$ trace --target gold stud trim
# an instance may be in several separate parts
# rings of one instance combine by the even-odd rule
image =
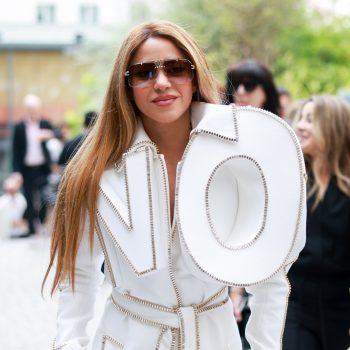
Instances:
[[[128,265],[129,265],[136,275],[141,276],[149,272],[153,271],[156,267],[154,266],[150,268],[143,271],[138,271],[133,264],[132,264],[127,255],[121,247],[116,239],[113,234],[107,223],[104,220],[99,210],[97,208],[97,217],[102,224],[103,227],[107,232],[113,241],[113,242],[120,252],[126,261]]]
[[[232,109],[232,113],[234,129],[235,137],[232,138],[232,137],[225,136],[221,134],[213,132],[208,130],[197,128],[193,129],[192,133],[190,133],[194,135],[197,134],[206,134],[211,136],[215,136],[227,141],[236,142],[239,140],[239,133],[237,119],[236,109],[236,105],[235,104],[231,104]]]
[[[293,141],[296,150],[299,166],[300,192],[297,219],[293,239],[289,250],[284,260],[279,267],[263,280],[252,283],[232,283],[232,281],[227,281],[219,278],[213,275],[201,267],[196,260],[189,249],[183,237],[180,221],[177,221],[178,230],[180,237],[180,239],[187,253],[196,267],[203,273],[220,283],[237,287],[257,285],[266,281],[274,276],[287,264],[296,240],[301,222],[301,218],[303,213],[303,208],[305,187],[306,183],[304,174],[306,173],[302,153],[297,138],[295,134],[288,124],[279,117],[269,112],[262,109],[246,106],[248,107],[240,107],[240,110],[253,111],[258,111],[273,119],[284,126],[289,133]],[[175,215],[179,218],[178,200],[177,202],[178,194],[179,180],[181,176],[182,166],[185,160],[189,150],[198,133],[194,133],[190,135],[190,139],[185,149],[181,163],[179,163],[178,172],[175,189]]]
[[[257,240],[263,231],[265,227],[268,208],[268,191],[266,179],[262,169],[258,162],[250,156],[242,155],[235,155],[226,158],[216,165],[210,176],[206,186],[205,194],[205,198],[206,214],[212,233],[218,243],[227,249],[232,250],[239,250],[244,249],[254,244]],[[233,246],[228,245],[221,239],[214,226],[212,218],[210,213],[209,192],[211,183],[214,178],[216,173],[221,166],[228,161],[233,159],[245,159],[252,162],[256,167],[260,175],[264,190],[265,197],[262,221],[261,225],[258,231],[250,241],[244,244]]]
[[[113,344],[118,346],[118,347],[122,349],[124,348],[123,344],[122,344],[118,341],[112,337],[108,335],[103,335],[102,340],[102,345],[101,350],[105,350],[106,345],[107,341],[108,341]]]
[[[159,350],[160,345],[162,338],[164,334],[167,330],[167,328],[163,327],[162,327],[159,335],[157,341],[155,350]]]
[[[119,304],[111,294],[110,298],[113,306],[119,311],[135,320],[148,325],[158,327],[161,329],[161,333],[156,344],[160,344],[160,339],[167,330],[170,330],[172,334],[172,342],[171,349],[175,348],[176,338],[176,334],[178,337],[178,347],[182,350],[184,349],[185,339],[183,315],[182,316],[181,307],[177,307],[171,308],[142,299],[133,296],[129,294],[119,294],[124,298],[150,308],[177,315],[180,323],[180,327],[173,327],[163,323],[148,319],[140,315],[129,310],[125,307]],[[203,313],[208,312],[221,307],[226,304],[229,299],[227,296],[225,299],[214,304],[209,304],[213,301],[221,296],[225,290],[227,292],[227,286],[210,297],[201,304],[192,306],[195,316],[196,342],[197,346],[196,350],[200,349],[200,344],[199,321],[198,316]]]
[[[56,337],[53,341],[52,346],[52,350],[60,350],[64,348],[64,347],[68,345],[67,343],[64,343],[58,346],[55,345],[56,341]]]
[[[106,264],[111,280],[112,285],[115,289],[116,285],[116,281],[111,264],[106,246],[105,241],[104,241],[100,226],[97,220],[96,225],[96,232],[102,249],[105,259]]]

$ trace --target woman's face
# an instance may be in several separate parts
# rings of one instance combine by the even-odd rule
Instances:
[[[157,67],[155,75],[152,79],[147,79],[147,72],[139,71],[145,67],[137,66],[131,69],[130,73],[141,78],[131,85],[138,85],[131,88],[134,101],[140,112],[143,122],[167,124],[173,123],[182,118],[189,118],[189,108],[192,101],[192,95],[195,90],[192,81],[192,76],[182,79],[175,79],[182,76],[180,71],[185,67],[177,66],[171,68],[172,73],[168,76],[163,66],[166,64],[162,60],[186,59],[183,53],[170,41],[164,38],[149,38],[138,48],[129,66],[144,62],[160,61]],[[142,79],[146,80],[147,84],[138,84]],[[189,63],[188,70],[188,74],[195,74],[191,71]],[[189,62],[182,61],[185,65]],[[179,73],[179,77],[175,76]]]
[[[234,93],[234,97],[235,103],[241,106],[248,106],[248,105],[253,107],[262,108],[267,98],[263,86],[253,79],[248,78],[240,82],[236,82],[235,86],[236,86]]]
[[[309,100],[304,106],[301,113],[301,117],[297,124],[296,133],[299,139],[302,150],[304,154],[310,156],[311,158],[315,156],[318,148],[314,132],[313,117],[314,119],[314,102]]]

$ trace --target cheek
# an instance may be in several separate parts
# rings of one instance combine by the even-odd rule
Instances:
[[[139,110],[143,110],[142,109],[146,102],[147,98],[147,92],[143,89],[134,89],[132,92],[132,99],[135,103]]]
[[[264,91],[262,88],[258,87],[257,89],[250,94],[250,103],[253,107],[262,108],[264,104],[266,101],[266,96]]]
[[[266,100],[266,96],[264,92],[262,91],[260,91],[258,95],[258,101],[259,107],[261,107],[265,104]]]
[[[315,155],[318,149],[318,147],[315,138],[311,134],[310,137],[302,143],[302,147],[304,154],[311,156]]]

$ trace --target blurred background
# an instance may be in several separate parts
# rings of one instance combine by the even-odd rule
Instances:
[[[73,0],[69,1],[49,0],[13,0],[3,4],[0,15],[0,182],[9,172],[11,126],[23,115],[22,104],[23,97],[30,92],[42,98],[44,116],[54,124],[67,123],[73,136],[78,133],[83,117],[83,112],[89,109],[99,110],[106,89],[107,81],[119,44],[133,24],[152,19],[170,19],[182,25],[195,36],[205,50],[218,80],[223,84],[227,66],[244,58],[255,58],[270,67],[278,84],[287,88],[293,98],[298,99],[321,93],[348,95],[350,88],[350,71],[348,63],[350,59],[350,3],[346,0],[222,0],[218,1],[206,0],[104,0],[94,1]]]
[[[24,116],[23,98],[28,94],[34,94],[40,97],[42,104],[41,114],[55,127],[67,126],[67,138],[72,138],[80,133],[85,111],[100,111],[114,60],[120,43],[132,26],[141,22],[156,19],[172,20],[186,28],[198,40],[205,51],[212,69],[220,85],[224,87],[226,73],[229,66],[247,58],[255,58],[270,68],[277,85],[287,90],[291,99],[297,101],[315,94],[330,94],[339,95],[350,101],[350,0],[123,0],[10,0],[2,3],[0,14],[0,194],[3,194],[3,181],[11,173],[12,137],[15,124]],[[47,292],[45,301],[40,296],[40,285],[48,260],[50,232],[45,230],[27,240],[0,239],[0,350],[28,350],[49,349],[54,336],[55,299],[51,300]],[[109,291],[101,290],[106,296]]]

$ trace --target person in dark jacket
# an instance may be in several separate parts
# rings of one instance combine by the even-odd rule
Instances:
[[[79,135],[72,139],[67,141],[64,146],[62,151],[59,157],[58,163],[61,167],[65,166],[68,162],[74,155],[84,140],[88,132],[92,127],[97,117],[97,113],[94,111],[89,111],[84,114],[84,119],[83,130]]]
[[[49,153],[45,143],[54,136],[53,128],[49,121],[41,118],[40,110],[41,108],[41,101],[39,97],[32,94],[27,94],[24,99],[25,114],[23,120],[18,123],[14,126],[13,139],[13,157],[12,162],[13,172],[20,174],[23,179],[23,189],[27,204],[27,208],[24,214],[24,218],[28,221],[29,232],[21,237],[25,237],[36,232],[36,219],[43,223],[46,216],[46,205],[43,190],[47,182],[47,178],[50,172],[50,166],[51,162]]]
[[[288,275],[291,285],[291,293],[290,297],[283,342],[283,350],[343,350],[348,349],[350,342],[349,330],[350,326],[350,208],[350,107],[338,97],[330,96],[315,96],[305,102],[298,118],[296,131],[307,163],[308,179],[308,206],[306,236],[306,244],[298,259],[291,268]]]

